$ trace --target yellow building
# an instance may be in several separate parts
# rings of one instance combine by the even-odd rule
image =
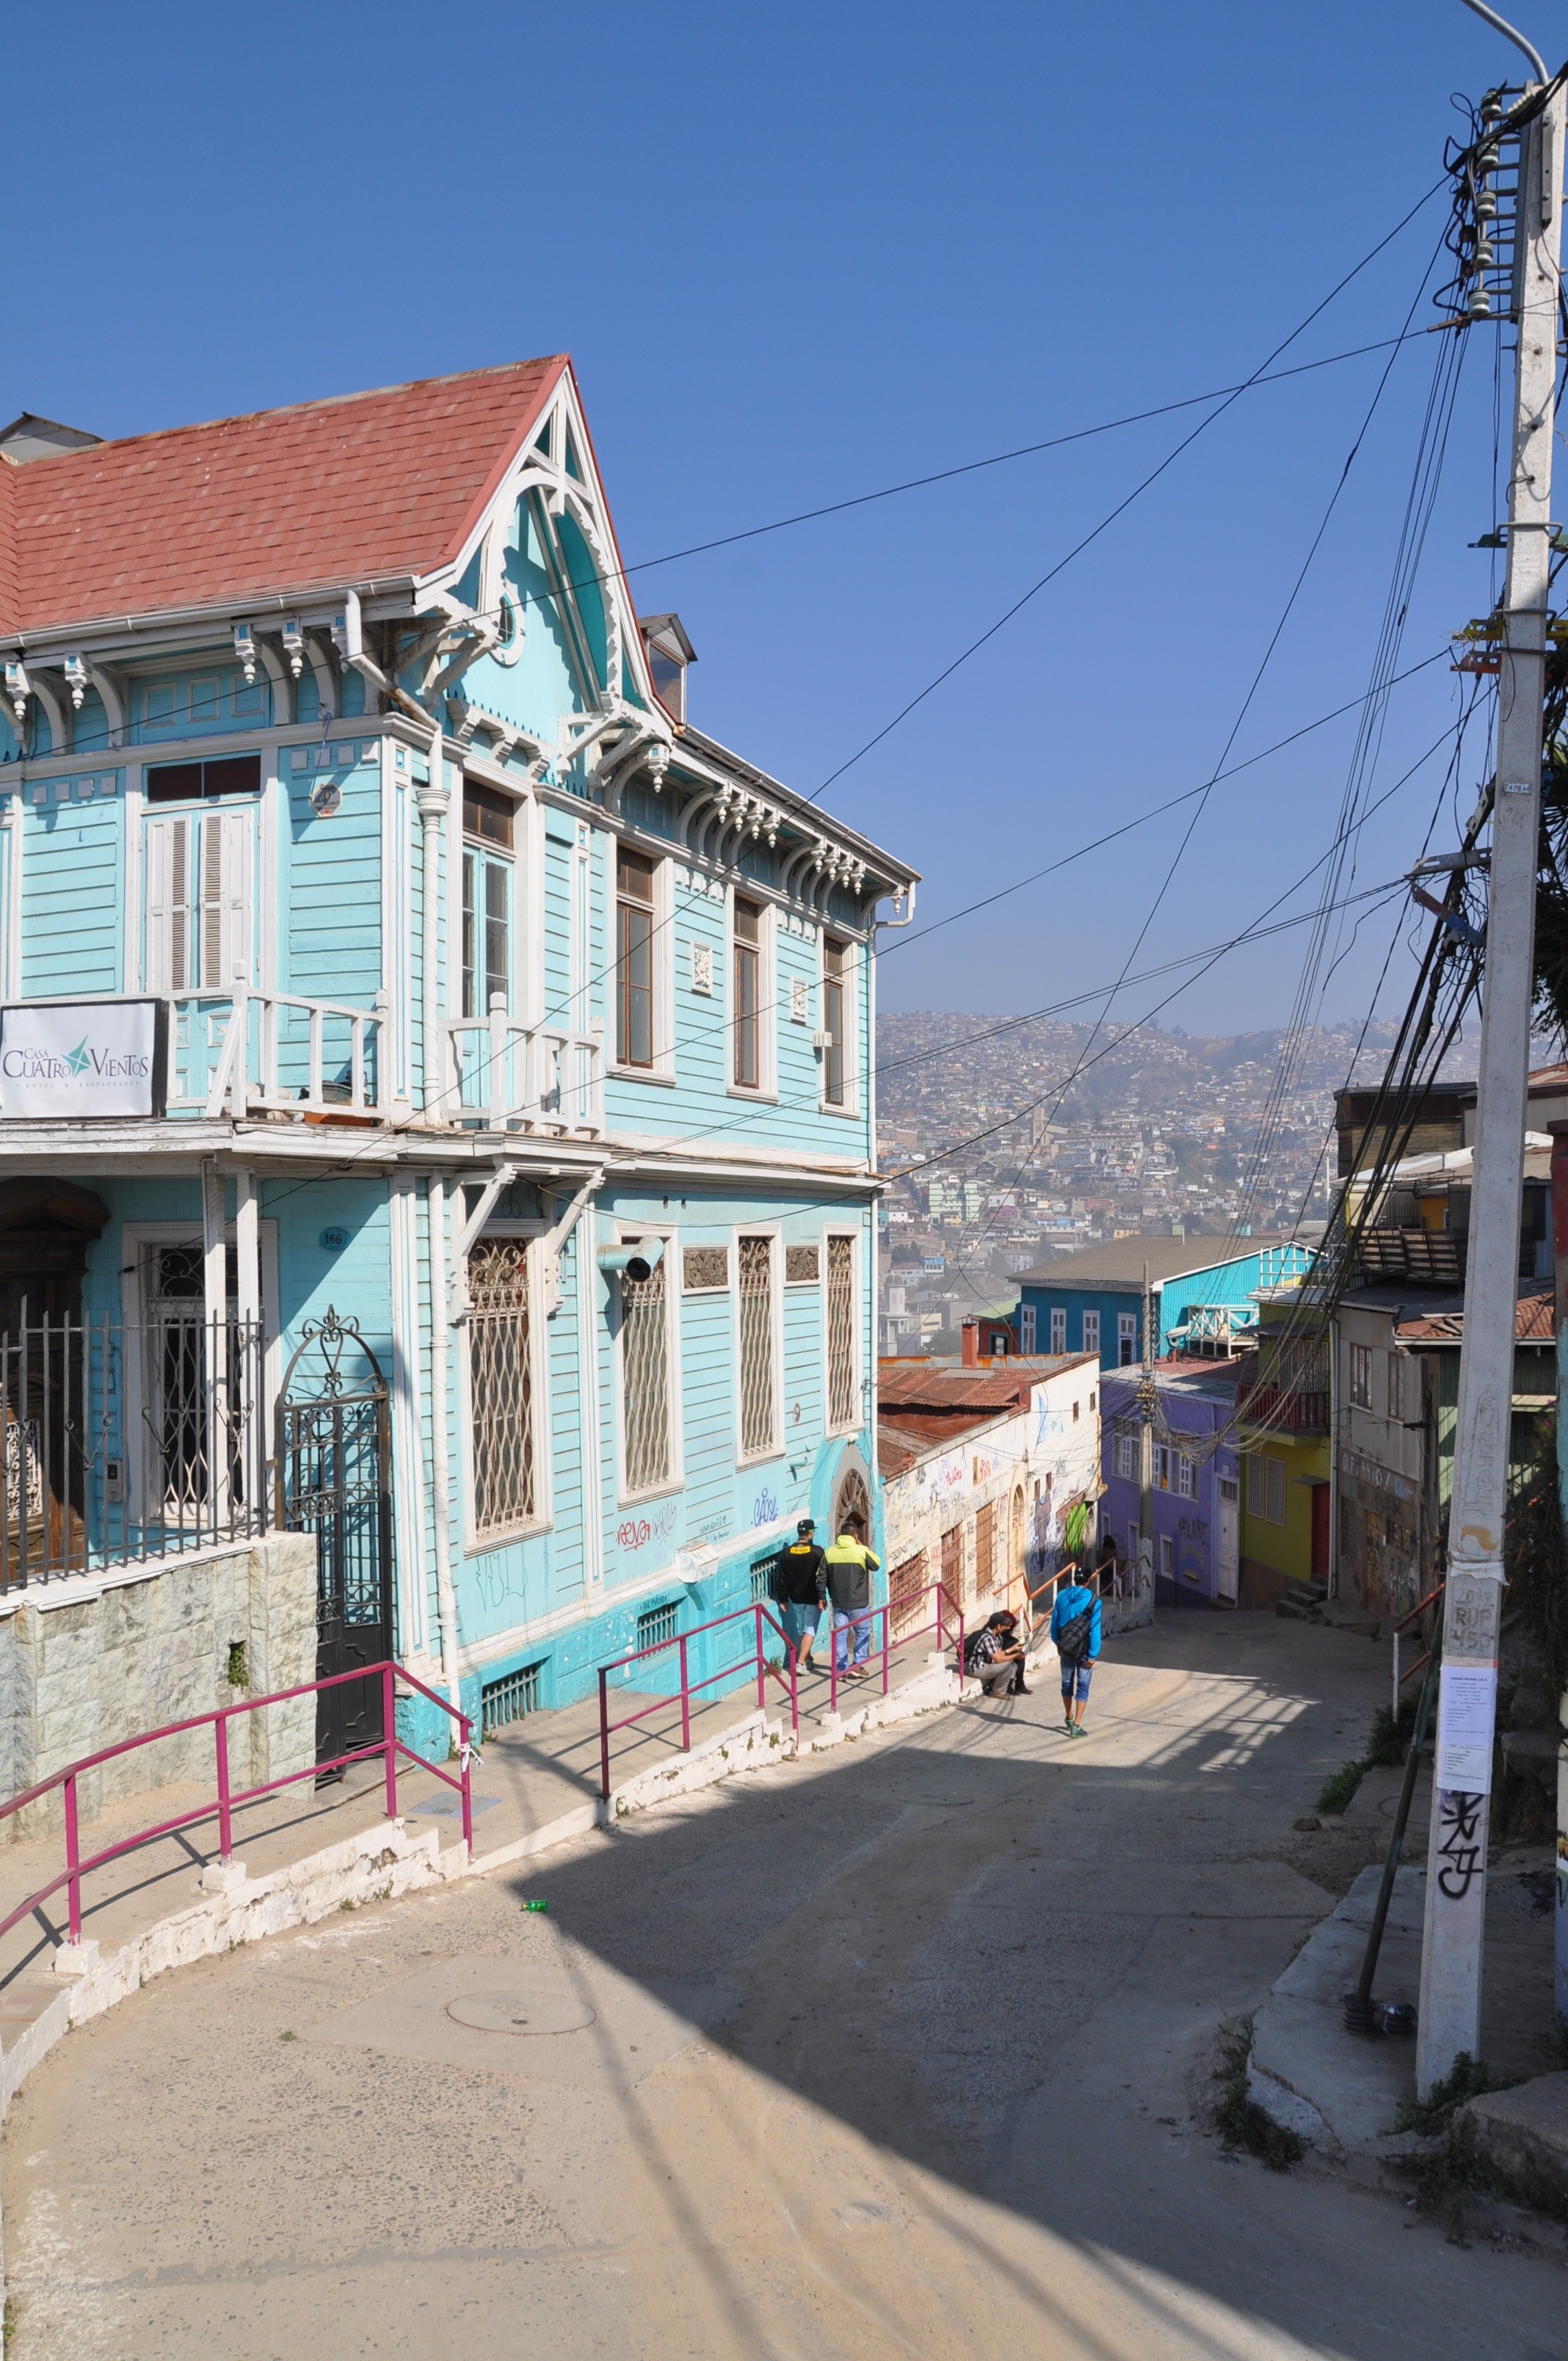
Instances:
[[[1243,1455],[1238,1606],[1243,1609],[1269,1608],[1293,1591],[1326,1595],[1331,1565],[1331,1452],[1332,1411],[1328,1316],[1309,1283],[1266,1290],[1258,1297],[1257,1367],[1239,1389],[1237,1445]]]

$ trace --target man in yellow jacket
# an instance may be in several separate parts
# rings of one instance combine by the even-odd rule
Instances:
[[[867,1677],[866,1660],[870,1653],[872,1621],[871,1575],[880,1569],[880,1560],[865,1544],[863,1521],[854,1516],[846,1519],[842,1532],[827,1550],[825,1570],[831,1606],[836,1670],[856,1679]],[[852,1638],[853,1668],[850,1670]]]

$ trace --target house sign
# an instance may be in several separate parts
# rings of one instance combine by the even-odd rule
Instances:
[[[155,1114],[159,1004],[151,1000],[13,1005],[0,1009],[0,1111],[6,1118],[143,1117]]]

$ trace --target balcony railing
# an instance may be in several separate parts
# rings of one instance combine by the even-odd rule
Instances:
[[[574,1137],[598,1137],[603,1130],[604,1057],[602,1036],[543,1026],[531,1028],[510,1016],[497,994],[488,1016],[449,1021],[450,1065],[446,1104],[459,1121],[487,1128]]]
[[[1299,1435],[1327,1433],[1329,1423],[1329,1395],[1326,1388],[1299,1389],[1266,1382],[1238,1389],[1237,1413],[1243,1425],[1278,1433]]]
[[[211,1118],[263,1110],[373,1115],[381,1103],[384,1011],[237,987],[229,992],[182,994],[170,1001],[167,1111],[171,1114],[201,1113]]]

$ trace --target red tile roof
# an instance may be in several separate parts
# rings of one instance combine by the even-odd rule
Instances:
[[[559,356],[95,445],[17,465],[0,456],[0,631],[35,633],[115,617],[209,605],[240,608],[266,598],[429,573],[456,555],[570,362]]]

